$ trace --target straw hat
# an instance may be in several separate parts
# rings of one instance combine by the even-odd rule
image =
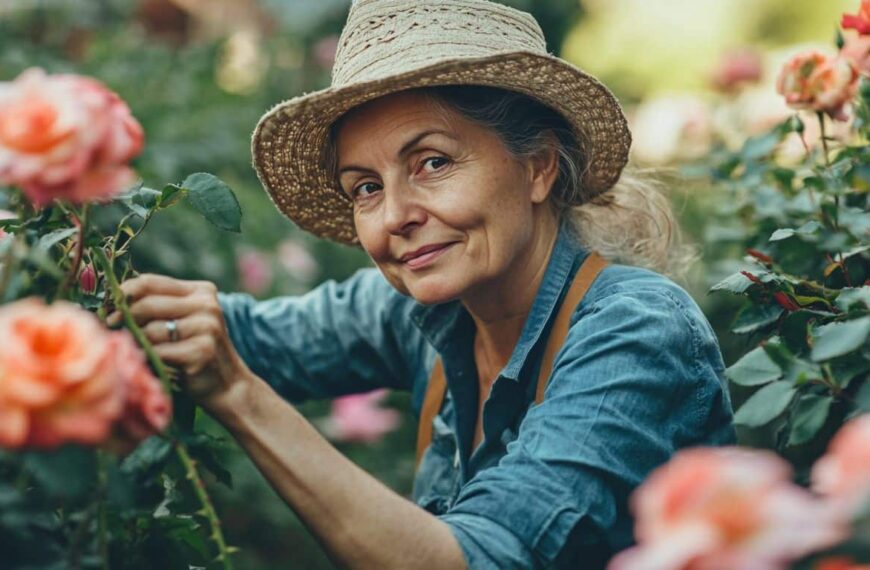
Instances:
[[[583,180],[587,196],[602,193],[614,185],[627,161],[631,138],[623,112],[612,93],[594,78],[565,61],[547,53],[542,30],[530,14],[484,0],[357,0],[352,6],[340,38],[330,87],[277,104],[261,118],[252,137],[253,166],[276,207],[302,228],[321,237],[349,244],[358,243],[353,222],[352,202],[340,188],[323,158],[331,125],[351,108],[386,94],[417,87],[451,85],[477,85],[501,88],[528,94],[561,113],[574,128],[589,163]]]

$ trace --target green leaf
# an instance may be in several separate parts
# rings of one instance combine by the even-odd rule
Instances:
[[[72,227],[74,228],[64,228],[52,231],[42,236],[35,246],[43,250],[48,251],[51,247],[59,242],[72,236],[79,232],[78,228]]]
[[[780,368],[784,369],[792,365],[795,360],[795,355],[789,349],[787,345],[782,342],[780,337],[774,336],[764,342],[761,347],[767,354]]]
[[[206,219],[223,230],[239,233],[242,213],[238,200],[232,190],[220,179],[208,173],[196,173],[187,177],[182,184],[182,187],[188,190],[188,197],[192,205],[203,214]]]
[[[800,386],[811,380],[821,378],[822,376],[820,365],[801,359],[796,359],[787,367],[784,379],[796,386]]]
[[[740,273],[735,273],[716,284],[710,288],[710,292],[719,291],[725,291],[736,294],[744,293],[752,284],[752,281]]]
[[[748,427],[760,427],[770,422],[784,412],[798,390],[787,382],[781,381],[766,385],[751,396],[734,415],[734,423]]]
[[[167,184],[163,189],[161,196],[158,202],[160,209],[168,208],[184,197],[185,191],[183,187],[173,184]]]
[[[849,321],[832,323],[818,328],[813,332],[813,347],[811,353],[811,359],[817,362],[828,360],[835,357],[846,354],[864,346],[870,331],[870,316]]]
[[[825,423],[833,400],[831,396],[824,395],[806,394],[799,399],[791,415],[791,428],[788,445],[795,446],[803,444],[813,439]]]
[[[797,235],[811,235],[820,229],[822,224],[814,220],[806,223],[797,229],[787,228],[777,230],[770,236],[769,241],[778,241]]]
[[[769,383],[782,377],[782,371],[778,365],[771,359],[762,347],[758,347],[746,354],[734,364],[725,371],[726,377],[736,384],[743,386],[755,386]]]
[[[747,139],[741,151],[741,156],[744,161],[751,161],[766,157],[774,151],[781,141],[783,134],[775,130],[770,132]]]
[[[854,306],[863,304],[865,308],[870,308],[870,286],[864,286],[856,288],[846,288],[842,289],[835,302],[836,306],[843,311],[848,311]]]
[[[777,305],[769,304],[760,305],[750,304],[743,309],[740,313],[732,326],[731,331],[736,334],[745,334],[754,332],[776,321],[782,313],[783,309]]]
[[[52,496],[73,499],[81,499],[89,491],[96,480],[97,466],[95,453],[91,450],[83,447],[69,445],[50,452],[33,452],[24,454],[23,459],[24,467],[40,484],[47,493]]]
[[[121,471],[125,473],[144,473],[161,466],[167,460],[172,449],[171,443],[165,439],[155,436],[146,439],[129,455],[125,459],[121,465]]]

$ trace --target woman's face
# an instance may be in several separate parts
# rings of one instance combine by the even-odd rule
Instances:
[[[555,158],[550,165],[541,160],[516,161],[494,132],[468,121],[456,112],[443,113],[419,92],[403,92],[381,98],[356,109],[344,119],[336,136],[340,187],[353,199],[355,226],[361,244],[388,280],[400,291],[427,305],[482,293],[505,275],[516,275],[531,246],[540,214],[556,174]]]

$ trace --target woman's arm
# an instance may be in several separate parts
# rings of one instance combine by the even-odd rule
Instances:
[[[232,343],[214,285],[206,281],[183,281],[149,273],[126,281],[120,286],[131,301],[130,310],[162,360],[183,370],[185,390],[229,429],[275,489],[317,537],[331,558],[342,567],[387,569],[440,568],[466,568],[462,552],[448,525],[381,484],[335,450],[292,405],[283,400],[267,383],[249,368]],[[342,368],[323,362],[310,365],[309,370],[323,368],[316,375],[326,383],[328,370],[340,375]],[[170,343],[165,325],[166,319],[177,319],[180,338]],[[368,343],[379,331],[370,329],[351,336],[360,338],[359,343]],[[320,347],[330,355],[348,347]],[[119,314],[109,316],[110,325],[119,321]],[[300,354],[298,358],[319,360],[310,354]],[[348,358],[362,349],[362,344],[349,352]],[[335,330],[334,323],[325,323],[323,327]],[[367,323],[346,323],[357,328]],[[343,369],[354,366],[346,361]],[[370,353],[359,358],[372,358]]]
[[[216,401],[209,410],[235,437],[270,483],[289,506],[296,512],[319,541],[329,556],[339,567],[365,569],[455,569],[466,568],[462,552],[448,525],[388,488],[342,455],[324,439],[296,409],[276,395],[268,385],[252,373],[245,380],[235,383],[234,389]]]

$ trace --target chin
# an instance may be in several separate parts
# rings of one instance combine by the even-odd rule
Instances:
[[[408,294],[418,302],[425,305],[431,305],[438,304],[454,300],[460,297],[464,288],[454,279],[440,275],[431,275],[416,279],[412,283],[405,282],[404,287]]]

